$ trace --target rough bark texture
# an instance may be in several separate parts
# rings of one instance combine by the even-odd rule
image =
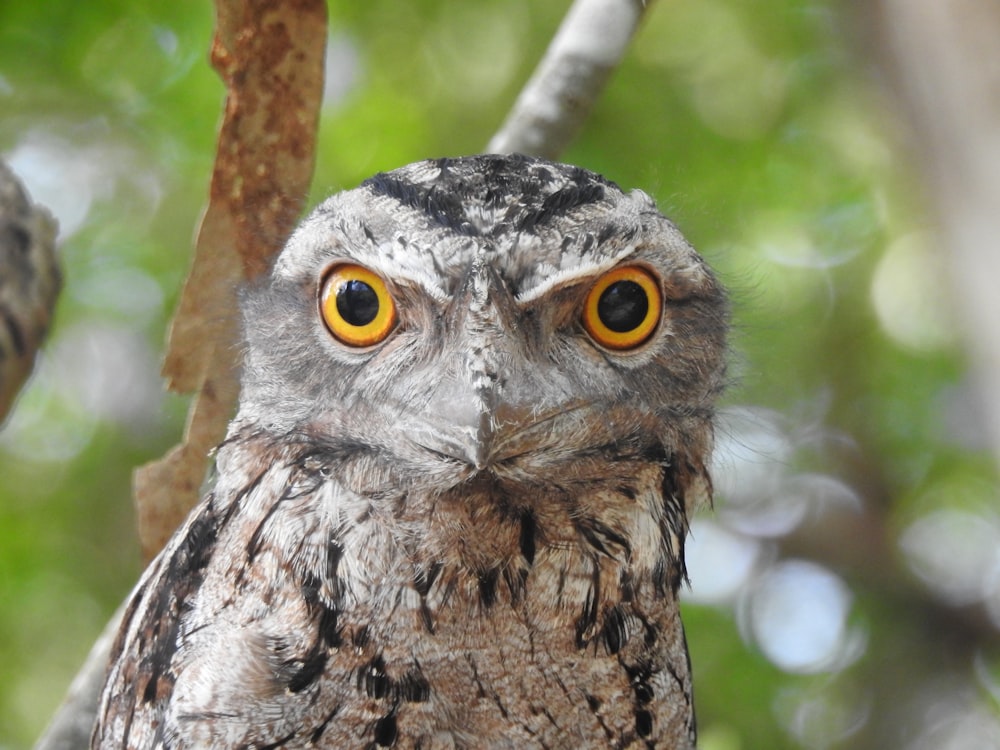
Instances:
[[[198,236],[195,258],[173,322],[163,371],[173,390],[195,393],[183,442],[163,458],[139,469],[135,477],[135,496],[141,544],[146,560],[153,558],[198,499],[210,451],[223,437],[237,397],[238,327],[236,289],[266,270],[271,257],[280,249],[303,208],[313,170],[315,139],[323,88],[324,54],[327,32],[325,3],[320,0],[217,0],[217,31],[210,58],[228,88],[208,206]]]
[[[33,204],[13,173],[4,163],[0,162],[0,425],[8,413],[18,392],[32,370],[37,352],[50,326],[53,311],[61,285],[61,274],[55,251],[56,223],[46,210]]]

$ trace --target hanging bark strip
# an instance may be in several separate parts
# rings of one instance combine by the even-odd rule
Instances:
[[[171,390],[194,393],[183,442],[160,459],[137,470],[134,485],[140,540],[146,561],[154,556],[198,499],[210,450],[223,438],[236,401],[239,333],[236,289],[266,270],[271,257],[280,249],[303,208],[313,170],[316,134],[323,89],[324,56],[327,31],[325,0],[217,0],[217,29],[211,53],[212,63],[226,85],[227,95],[208,203],[196,243],[195,258],[173,321],[163,372]]]

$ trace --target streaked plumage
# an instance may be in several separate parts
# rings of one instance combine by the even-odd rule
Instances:
[[[523,157],[483,156],[423,162],[380,175],[323,203],[295,232],[266,282],[245,294],[246,357],[239,411],[218,454],[215,487],[144,575],[133,596],[116,645],[94,737],[94,747],[562,748],[689,747],[695,742],[691,679],[676,595],[684,576],[683,545],[688,513],[712,493],[706,466],[711,449],[713,404],[723,381],[726,316],[724,293],[704,263],[643,192],[625,193],[592,172]],[[625,349],[598,344],[581,320],[588,291],[603,274],[625,265],[653,279],[664,301],[648,314],[662,315],[651,334]],[[326,309],[323,284],[331,269],[358,268],[382,280],[395,308],[383,340],[360,346],[339,342],[327,315],[363,318],[372,296]],[[619,328],[644,311],[634,305],[611,324]]]

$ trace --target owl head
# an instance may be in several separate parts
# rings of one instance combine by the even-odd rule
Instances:
[[[246,363],[237,425],[316,442],[349,455],[364,454],[369,465],[413,487],[449,488],[483,477],[526,485],[583,482],[637,457],[664,462],[708,455],[713,404],[723,382],[727,310],[724,292],[708,267],[644,192],[624,192],[611,182],[584,169],[522,156],[486,155],[420,162],[370,178],[358,188],[329,197],[301,224],[277,259],[268,280],[245,295]]]

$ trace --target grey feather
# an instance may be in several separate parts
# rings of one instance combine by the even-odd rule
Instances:
[[[94,747],[689,748],[696,742],[691,677],[677,601],[688,515],[712,495],[708,472],[715,399],[723,386],[727,311],[723,290],[704,262],[649,199],[584,170],[525,157],[482,156],[423,162],[380,175],[321,204],[294,233],[266,281],[244,295],[246,352],[239,411],[218,454],[216,485],[140,581],[118,638],[94,736]],[[601,276],[623,266],[641,268],[663,295],[652,334],[624,350],[595,340],[581,320],[588,293]],[[321,313],[320,292],[328,271],[347,262],[370,270],[383,280],[399,316],[383,341],[357,348],[339,342]]]

